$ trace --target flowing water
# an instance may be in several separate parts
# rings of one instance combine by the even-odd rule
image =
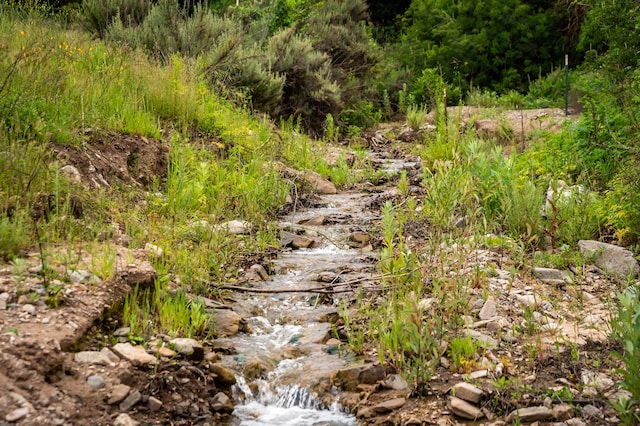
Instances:
[[[353,297],[354,292],[343,292],[327,295],[303,291],[321,287],[337,290],[355,290],[349,286],[356,280],[360,286],[365,285],[361,280],[375,273],[375,256],[359,248],[353,248],[348,236],[355,231],[364,231],[376,217],[365,205],[373,195],[365,193],[343,193],[335,195],[322,196],[317,206],[294,212],[284,218],[280,226],[292,230],[304,230],[305,235],[315,240],[313,248],[285,251],[274,262],[273,269],[278,273],[268,281],[255,283],[254,288],[274,290],[272,293],[243,296],[242,307],[251,332],[226,339],[219,339],[220,343],[235,349],[235,355],[229,355],[222,361],[237,373],[237,383],[234,390],[235,407],[233,425],[354,426],[358,424],[354,416],[338,405],[337,390],[330,387],[330,375],[353,362],[341,349],[326,344],[327,339],[334,336],[328,318],[337,315],[340,297]],[[391,174],[411,165],[389,162],[388,170]],[[321,216],[326,220],[322,226],[299,225]],[[246,380],[242,373],[255,378]],[[318,279],[324,275],[330,279]]]

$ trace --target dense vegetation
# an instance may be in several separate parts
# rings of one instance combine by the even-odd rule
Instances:
[[[330,167],[321,155],[326,144],[362,133],[383,120],[403,117],[418,130],[428,109],[437,115],[437,132],[424,137],[414,150],[424,160],[424,199],[409,197],[405,175],[397,183],[404,200],[399,206],[385,205],[380,232],[383,243],[380,266],[383,272],[413,271],[389,283],[391,308],[372,311],[380,348],[413,379],[417,387],[426,381],[442,340],[455,331],[464,308],[453,295],[461,293],[469,277],[450,280],[436,266],[464,255],[441,252],[441,243],[491,232],[507,237],[482,243],[508,245],[524,259],[537,250],[551,249],[565,257],[581,238],[607,238],[637,249],[640,239],[640,81],[637,53],[640,49],[639,8],[636,1],[480,1],[414,0],[393,8],[377,2],[358,0],[308,0],[180,2],[176,0],[85,0],[81,3],[57,4],[57,13],[42,2],[5,2],[0,5],[0,257],[11,262],[36,245],[43,251],[58,244],[91,241],[102,251],[98,235],[113,234],[113,222],[130,236],[132,248],[152,242],[169,249],[156,266],[162,277],[177,276],[185,287],[201,295],[217,291],[208,284],[238,275],[242,253],[261,252],[277,244],[275,231],[269,223],[295,184],[276,173],[276,161],[300,169],[314,169],[341,186],[372,177],[371,172],[349,170],[343,162]],[[50,145],[83,145],[90,136],[86,129],[159,138],[169,147],[169,172],[165,179],[151,184],[144,196],[121,187],[88,193],[61,176]],[[570,54],[571,108],[579,117],[555,134],[541,132],[531,138],[527,152],[506,156],[501,145],[515,143],[515,130],[504,126],[501,140],[481,141],[444,112],[447,105],[472,104],[494,109],[558,106],[564,105],[564,54]],[[584,186],[586,194],[554,208],[544,219],[539,215],[544,192],[559,179]],[[414,220],[435,232],[424,257],[406,248],[401,238],[404,223]],[[228,237],[208,225],[239,218],[258,224],[257,238]],[[419,310],[409,299],[424,292],[447,301],[423,322],[409,321]],[[618,315],[632,317],[640,302],[627,298]],[[76,196],[85,201],[85,221],[77,222],[74,211]],[[432,266],[434,288],[425,289],[424,265]],[[46,196],[47,220],[33,215]],[[407,340],[397,341],[398,333],[385,333],[408,325]],[[635,330],[619,327],[618,339],[625,341]],[[153,298],[151,310],[162,311],[163,297]],[[469,224],[463,232],[454,225],[463,217]],[[113,265],[105,261],[103,275],[109,276]],[[184,315],[199,316],[196,306]]]

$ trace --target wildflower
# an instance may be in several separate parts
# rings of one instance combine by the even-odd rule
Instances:
[[[20,36],[23,37],[25,36],[25,32],[24,31],[20,31]]]

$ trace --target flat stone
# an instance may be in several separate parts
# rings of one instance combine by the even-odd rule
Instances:
[[[170,339],[169,343],[175,345],[176,351],[183,355],[187,355],[195,359],[202,360],[204,357],[204,348],[202,344],[195,339],[187,338],[175,338],[171,340]]]
[[[14,410],[5,415],[5,421],[8,422],[16,422],[26,417],[29,413],[29,409],[27,407],[23,407]]]
[[[131,328],[129,327],[121,327],[114,331],[113,334],[114,337],[127,337],[131,332]]]
[[[120,358],[128,360],[132,365],[137,366],[143,365],[151,363],[155,363],[156,359],[153,355],[147,353],[144,347],[140,346],[134,346],[127,342],[125,343],[119,343],[113,346],[112,350],[117,354]]]
[[[451,389],[451,394],[456,397],[466,401],[474,403],[478,403],[481,399],[484,394],[482,390],[475,386],[469,383],[465,382],[461,382],[454,385]]]
[[[330,337],[332,328],[331,324],[327,323],[316,323],[304,329],[302,336],[299,340],[299,344],[323,343],[327,341]]]
[[[92,388],[97,390],[98,389],[104,388],[106,385],[104,380],[101,376],[97,375],[92,375],[87,378],[87,384]]]
[[[100,353],[108,359],[111,363],[115,364],[119,362],[120,358],[108,348],[106,347],[105,347],[100,350]]]
[[[234,408],[233,402],[231,400],[227,395],[222,392],[218,392],[211,400],[211,407],[215,412],[231,413]]]
[[[578,245],[582,253],[587,257],[593,257],[596,266],[608,273],[621,279],[625,279],[630,276],[636,277],[640,271],[640,266],[631,251],[615,245],[591,240],[579,240]]]
[[[142,398],[142,396],[140,392],[136,390],[132,392],[120,403],[119,407],[120,411],[124,412],[128,411],[139,402]]]
[[[523,307],[530,308],[535,308],[539,305],[539,301],[537,299],[534,295],[526,295],[518,294],[516,295],[516,299]]]
[[[128,264],[126,268],[126,280],[129,285],[132,286],[138,285],[143,288],[147,288],[152,287],[157,276],[157,272],[150,262],[145,260],[135,264]]]
[[[481,345],[487,349],[492,349],[498,347],[498,341],[491,337],[479,332],[476,330],[467,330],[467,334],[477,343]]]
[[[448,396],[448,404],[449,408],[453,414],[459,417],[470,420],[477,420],[483,418],[484,414],[481,410],[467,402],[459,398],[452,396]]]
[[[586,423],[582,420],[578,418],[574,418],[570,419],[565,422],[567,426],[586,426]]]
[[[541,281],[547,284],[556,285],[560,285],[572,282],[571,278],[567,271],[550,268],[534,267],[531,271],[534,276]]]
[[[215,226],[214,229],[224,231],[232,235],[240,235],[249,234],[253,228],[253,225],[249,222],[242,220],[232,220]]]
[[[316,193],[321,195],[332,194],[337,194],[337,189],[333,183],[323,178],[316,172],[307,170],[299,174],[304,182]]]
[[[258,275],[261,279],[265,281],[269,280],[269,275],[266,270],[262,265],[258,264],[254,264],[248,269]]]
[[[554,414],[553,410],[543,406],[537,406],[535,407],[530,407],[518,409],[511,412],[507,417],[506,421],[509,423],[514,421],[517,419],[524,423],[530,423],[538,421],[548,421],[554,419]]]
[[[319,215],[321,216],[316,216],[309,219],[302,220],[297,223],[302,224],[312,226],[319,226],[324,224],[326,220],[326,218],[327,217]]]
[[[82,351],[74,354],[74,361],[78,363],[94,365],[113,366],[114,364],[106,355],[100,352],[96,351]]]
[[[128,414],[124,413],[121,413],[114,419],[113,426],[137,426],[141,423],[131,418]]]
[[[27,313],[30,315],[35,316],[36,314],[36,308],[34,305],[30,304],[26,304],[22,306],[22,311]]]
[[[147,401],[147,405],[150,410],[154,412],[159,410],[163,407],[163,402],[153,396],[150,396]]]
[[[131,389],[131,387],[123,384],[114,385],[107,401],[108,405],[113,405],[118,404],[124,400],[129,393]]]
[[[398,409],[402,407],[406,402],[405,398],[395,398],[383,402],[376,405],[372,407],[375,412],[379,414],[383,414],[391,412]]]
[[[355,231],[350,234],[349,237],[350,240],[361,244],[367,244],[371,239],[371,237],[369,233],[359,231]]]
[[[588,404],[584,406],[583,405],[581,412],[581,414],[584,419],[588,419],[601,417],[602,413],[601,409],[593,405],[589,404]]]
[[[573,407],[567,403],[563,403],[553,406],[552,409],[555,420],[560,421],[565,421],[571,419],[573,416]]]
[[[310,247],[314,244],[314,240],[310,238],[304,236],[298,235],[294,233],[283,231],[281,234],[281,240],[280,244],[284,247],[290,247],[295,249],[306,248]]]
[[[497,316],[497,307],[496,303],[492,298],[488,298],[484,303],[479,313],[480,320],[488,320]]]

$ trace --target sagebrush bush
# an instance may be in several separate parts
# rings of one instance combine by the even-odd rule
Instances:
[[[81,23],[90,31],[102,38],[107,34],[109,26],[116,20],[122,23],[128,27],[133,27],[141,24],[149,12],[152,2],[151,0],[83,0],[82,5],[82,19]]]

